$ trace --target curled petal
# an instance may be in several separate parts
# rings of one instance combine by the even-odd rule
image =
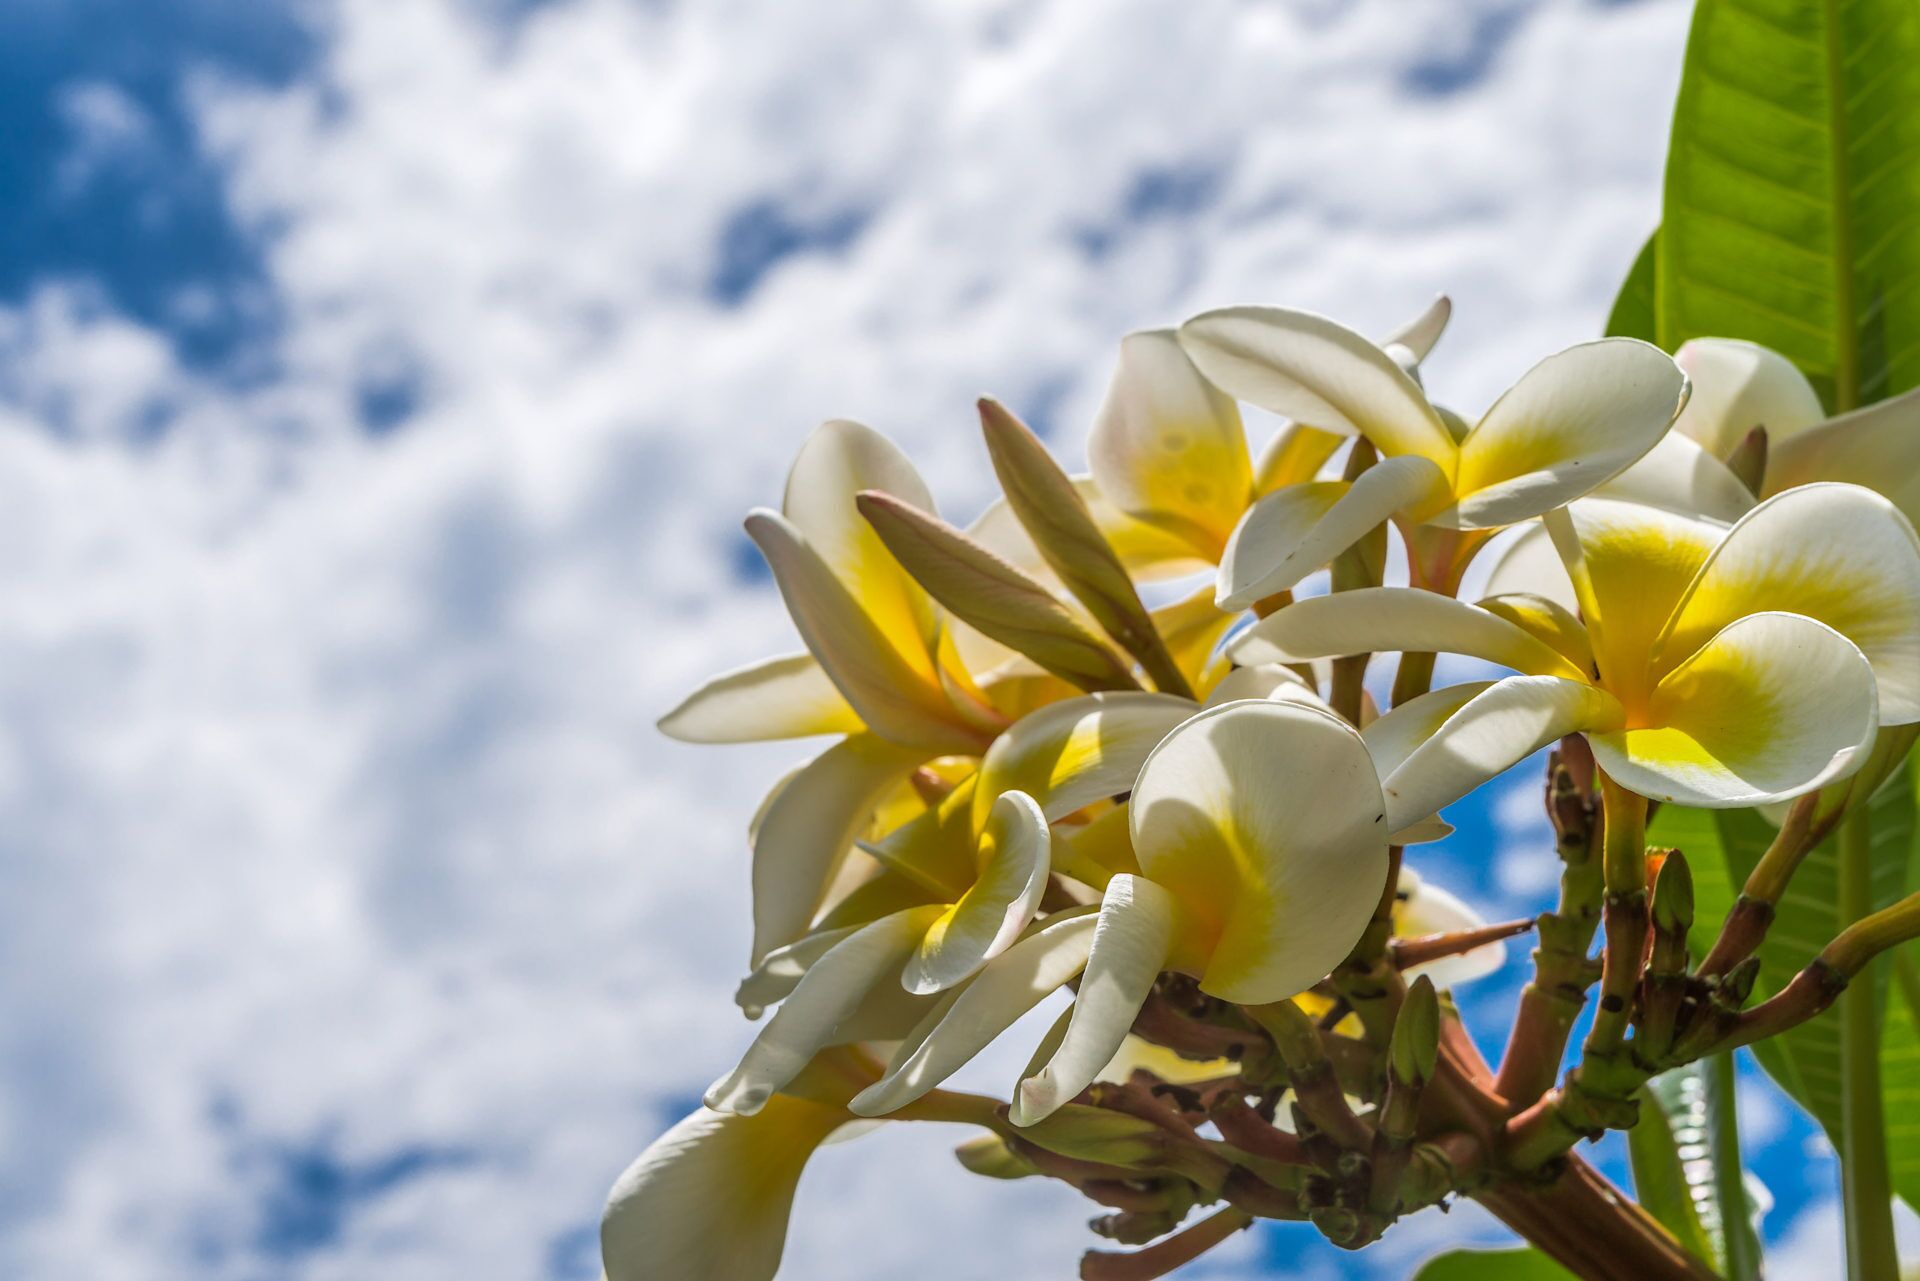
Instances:
[[[781,511],[852,594],[890,643],[912,659],[929,651],[935,634],[935,612],[928,598],[895,561],[856,509],[855,496],[863,490],[879,490],[924,511],[934,511],[933,497],[903,451],[882,434],[859,423],[834,419],[817,428],[803,445],[788,475]]]
[[[1382,349],[1351,330],[1311,313],[1268,307],[1234,307],[1203,313],[1182,325],[1178,339],[1206,377],[1231,396],[1317,429],[1367,436],[1385,456],[1420,455],[1434,462],[1451,477],[1457,448],[1443,422],[1411,377]]]
[[[970,976],[1011,945],[1033,918],[1046,886],[1051,866],[1049,827],[1039,805],[1025,793],[1014,791],[1001,794],[994,802],[981,840],[982,862],[979,878],[927,931],[902,973],[902,983],[907,991],[923,995],[945,991]]]
[[[879,1116],[905,1106],[939,1085],[1050,994],[1082,972],[1087,960],[1097,920],[1090,908],[1059,915],[1003,953],[964,986],[945,995],[898,1047],[881,1079],[855,1097],[849,1107],[860,1116]]]
[[[868,727],[896,742],[926,745],[961,752],[978,743],[973,732],[960,723],[937,679],[930,649],[896,644],[789,520],[764,508],[749,515],[745,527],[767,559],[789,611],[808,648]]]
[[[1819,422],[1827,417],[1811,384],[1790,360],[1769,348],[1739,339],[1699,338],[1684,343],[1674,359],[1693,382],[1694,394],[1674,427],[1721,460],[1727,458],[1754,427],[1765,427],[1771,445]]]
[[[1584,625],[1561,603],[1551,598],[1531,593],[1512,593],[1484,598],[1477,602],[1478,607],[1514,623],[1551,647],[1584,672],[1592,672],[1595,661],[1589,633]]]
[[[732,743],[859,732],[865,725],[810,653],[802,653],[767,659],[732,670],[711,679],[658,721],[661,732],[686,743]]]
[[[1625,717],[1619,703],[1609,694],[1586,683],[1547,676],[1514,676],[1495,683],[1439,719],[1455,699],[1451,689],[1413,699],[1380,719],[1405,717],[1407,721],[1376,737],[1394,741],[1395,751],[1409,738],[1418,742],[1381,780],[1390,825],[1397,830],[1435,813],[1568,732],[1618,730]],[[1425,736],[1416,731],[1436,719],[1440,722]]]
[[[1382,347],[1400,346],[1405,348],[1417,362],[1426,358],[1443,333],[1451,317],[1452,305],[1449,297],[1441,293],[1419,315],[1395,331],[1382,342]]]
[[[758,1019],[766,1008],[786,999],[812,965],[836,945],[854,932],[859,926],[846,926],[835,929],[815,930],[792,943],[770,951],[736,989],[735,1001],[749,1019]]]
[[[1026,1127],[1046,1118],[1092,1083],[1119,1052],[1171,950],[1179,915],[1177,905],[1166,891],[1139,876],[1117,875],[1107,884],[1087,962],[1063,1039],[1042,1070],[1022,1081],[1009,1114],[1013,1124]]]
[[[816,1149],[852,1118],[841,1108],[781,1095],[752,1117],[701,1110],[683,1119],[650,1145],[614,1184],[601,1223],[602,1258],[607,1281],[650,1281],[664,1277],[696,1281],[773,1281],[782,1254],[792,1202],[802,1170]]]
[[[1763,610],[1781,610],[1811,617],[1839,631],[1866,655],[1878,680],[1881,718],[1890,725],[1920,720],[1920,542],[1908,520],[1884,497],[1860,486],[1822,483],[1787,491],[1763,502],[1729,531],[1695,578],[1657,650],[1661,662],[1674,665],[1737,617]]]
[[[1057,820],[1094,801],[1128,791],[1149,751],[1174,727],[1193,714],[1197,705],[1188,700],[1155,693],[1112,692],[1064,700],[1031,712],[1000,736],[983,759],[972,805],[975,830],[983,830],[994,799],[1002,792],[1020,790],[1035,798],[1050,821]]]
[[[1182,928],[1172,960],[1177,967],[1198,970],[1202,989],[1233,1002],[1267,1002],[1292,996],[1318,981],[1343,959],[1363,930],[1385,882],[1388,828],[1374,766],[1358,733],[1335,717],[1291,701],[1245,701],[1204,710],[1163,741],[1143,766],[1130,803],[1135,853],[1145,876],[1174,895],[1182,909]]]
[[[709,1088],[703,1101],[714,1110],[749,1115],[759,1112],[773,1095],[795,1077],[820,1050],[843,1040],[843,1025],[851,1023],[869,994],[884,982],[896,983],[900,967],[941,909],[937,905],[904,909],[859,928],[816,960],[755,1039],[736,1068]]]
[[[875,805],[925,757],[923,752],[896,747],[870,735],[857,735],[827,749],[796,773],[771,798],[753,831],[754,964],[772,949],[794,941],[804,933],[823,902],[828,887],[847,852],[864,829]]]
[[[1119,362],[1109,393],[1096,418],[1087,446],[1091,472],[1102,494],[1128,515],[1178,533],[1209,555],[1217,554],[1251,496],[1251,465],[1238,406],[1199,375],[1170,329],[1132,333],[1122,341]]]
[[[1542,360],[1496,402],[1461,442],[1454,486],[1460,502],[1452,514],[1436,517],[1434,522],[1462,528],[1490,528],[1537,516],[1586,493],[1648,452],[1663,436],[1686,399],[1687,381],[1672,359],[1655,347],[1632,339],[1611,338],[1576,346]]]
[[[1597,763],[1623,785],[1650,798],[1709,808],[1745,807],[1792,797],[1848,775],[1863,763],[1878,729],[1874,674],[1863,655],[1848,639],[1830,627],[1794,613],[1757,613],[1736,619],[1659,683],[1647,727],[1589,736]]]
[[[1257,501],[1234,531],[1221,562],[1216,603],[1223,609],[1242,609],[1264,597],[1291,588],[1396,514],[1429,508],[1447,495],[1446,477],[1439,467],[1422,456],[1403,456],[1380,460],[1353,481],[1314,482],[1276,491]]]
[[[1584,674],[1556,650],[1506,619],[1446,596],[1416,588],[1380,587],[1351,590],[1293,602],[1242,634],[1229,650],[1234,660],[1244,664],[1286,662],[1370,652],[1437,651],[1477,657],[1525,673],[1582,679]]]

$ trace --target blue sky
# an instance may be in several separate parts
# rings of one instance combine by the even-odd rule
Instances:
[[[598,1204],[614,1174],[738,1052],[748,1033],[726,999],[746,949],[743,827],[759,794],[805,747],[697,750],[660,741],[650,722],[699,677],[781,646],[789,630],[737,520],[770,499],[804,431],[826,416],[862,417],[906,444],[955,518],[979,511],[992,482],[969,421],[975,395],[997,393],[1076,459],[1122,332],[1236,300],[1300,304],[1381,331],[1447,290],[1458,319],[1428,371],[1441,398],[1475,411],[1539,356],[1596,332],[1614,284],[1656,216],[1660,151],[1686,13],[1672,0],[1289,0],[1285,3],[711,2],[17,0],[0,23],[0,569],[0,1271],[121,1278],[593,1277]],[[905,1126],[824,1153],[801,1195],[788,1276],[977,1276],[952,1239],[995,1248],[1002,1276],[1062,1276],[1087,1241],[1075,1197],[968,1178],[944,1155],[954,1136]],[[1493,789],[1450,815],[1461,830],[1423,869],[1497,917],[1536,912],[1553,884],[1550,847],[1524,799]],[[1815,1137],[1762,1086],[1747,1090],[1749,1143],[1778,1203],[1766,1230],[1804,1260],[1830,1260],[1832,1170]],[[1450,1234],[1499,1235],[1466,1210],[1399,1228],[1380,1254],[1345,1256],[1278,1226],[1236,1246],[1286,1276],[1394,1277]],[[1525,970],[1515,962],[1462,997],[1490,1046]],[[968,1080],[999,1091],[1027,1053],[1016,1032]]]

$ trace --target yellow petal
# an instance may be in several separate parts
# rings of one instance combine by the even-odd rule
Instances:
[[[932,496],[904,453],[882,434],[853,421],[835,420],[823,424],[808,437],[789,472],[781,511],[859,602],[866,613],[915,670],[932,675],[926,659],[934,637],[935,611],[923,592],[897,564],[856,509],[855,496],[864,489],[881,490],[925,511],[934,511]]]
[[[1532,593],[1511,593],[1480,599],[1478,606],[1515,624],[1549,645],[1575,666],[1586,672],[1593,671],[1594,659],[1590,637],[1584,625],[1564,606],[1556,600]]]
[[[941,914],[938,906],[922,906],[899,911],[857,929],[815,961],[765,1025],[733,1071],[714,1083],[705,1094],[705,1104],[714,1110],[750,1115],[757,1112],[823,1048],[850,1040],[845,1027],[870,994],[886,984],[898,988],[899,969],[927,928]]]
[[[1142,877],[1116,875],[1106,888],[1086,965],[1063,1040],[1042,1069],[1021,1082],[1009,1113],[1013,1124],[1026,1127],[1045,1119],[1093,1083],[1121,1048],[1171,950],[1180,911],[1169,893]]]
[[[924,996],[947,990],[967,978],[1009,947],[1033,918],[1047,884],[1051,867],[1049,826],[1037,803],[1023,792],[1005,792],[995,800],[980,845],[980,875],[960,899],[930,926],[902,972],[902,983],[907,991]]]
[[[1890,725],[1920,720],[1920,543],[1911,524],[1883,496],[1858,486],[1824,483],[1797,488],[1768,499],[1730,530],[1697,575],[1657,651],[1661,662],[1671,667],[1737,617],[1762,610],[1781,610],[1811,617],[1841,632],[1866,655],[1878,680],[1881,719]]]
[[[1578,680],[1585,675],[1553,648],[1506,619],[1450,597],[1414,588],[1383,587],[1359,589],[1295,601],[1243,633],[1230,647],[1230,655],[1239,663],[1285,662],[1370,652],[1438,651],[1480,658],[1528,674],[1555,675]]]
[[[731,743],[858,732],[864,724],[810,653],[801,653],[762,660],[715,676],[660,719],[658,726],[663,733],[686,743]]]
[[[1798,614],[1754,613],[1730,623],[1659,684],[1645,726],[1589,737],[1597,763],[1621,784],[1649,798],[1711,808],[1747,807],[1791,797],[1846,776],[1863,763],[1876,735],[1878,723],[1874,674],[1857,648],[1835,630]]]
[[[701,1110],[679,1122],[647,1148],[613,1185],[601,1224],[602,1257],[607,1281],[657,1281],[658,1277],[693,1281],[773,1281],[781,1257],[794,1194],[803,1169],[817,1147],[852,1118],[840,1108],[784,1096],[770,1100],[762,1111],[751,1117]]]
[[[1256,499],[1286,486],[1312,481],[1347,438],[1341,434],[1323,431],[1293,423],[1283,425],[1263,449],[1255,466],[1253,492]]]
[[[858,1115],[880,1116],[906,1105],[940,1084],[1048,996],[1079,974],[1086,963],[1097,921],[1091,908],[1057,915],[1002,954],[964,986],[945,995],[899,1045],[880,1080],[855,1097],[849,1107]]]
[[[975,830],[983,830],[996,796],[1016,789],[1036,798],[1049,820],[1056,820],[1095,801],[1129,791],[1149,751],[1174,727],[1197,711],[1196,703],[1171,696],[1151,693],[1114,692],[1070,699],[1044,707],[1019,721],[996,740],[983,759],[973,805]]]
[[[922,753],[892,746],[870,735],[854,736],[826,750],[788,780],[770,801],[753,835],[754,964],[772,949],[794,941],[804,933],[821,905],[837,867],[863,829],[876,803],[924,758]]]
[[[1728,457],[1754,427],[1765,427],[1770,446],[1822,421],[1826,416],[1813,387],[1793,363],[1779,353],[1748,341],[1720,338],[1698,338],[1684,344],[1674,358],[1695,385],[1692,398],[1674,428],[1699,443],[1720,460]]]
[[[1389,738],[1397,753],[1408,738],[1418,739],[1415,747],[1381,776],[1390,829],[1397,831],[1440,811],[1544,746],[1574,731],[1613,731],[1624,723],[1624,713],[1613,696],[1586,683],[1545,676],[1514,676],[1495,683],[1452,711],[1425,735],[1417,732],[1454,702],[1452,689],[1416,698],[1380,719],[1404,717],[1410,722],[1368,741],[1370,748]]]
[[[1269,307],[1233,307],[1201,314],[1180,327],[1179,340],[1205,376],[1227,394],[1313,428],[1367,436],[1385,456],[1420,455],[1436,463],[1451,478],[1457,449],[1443,422],[1411,377],[1382,349],[1351,330],[1314,314]]]
[[[1454,513],[1433,518],[1437,523],[1464,528],[1494,527],[1537,516],[1591,491],[1649,451],[1665,433],[1686,399],[1687,381],[1670,357],[1648,343],[1614,337],[1576,346],[1542,360],[1502,396],[1461,442],[1454,485],[1460,501]]]
[[[1199,967],[1201,987],[1209,993],[1235,1002],[1267,1002],[1293,996],[1321,979],[1346,956],[1368,921],[1386,880],[1386,810],[1370,757],[1358,733],[1336,718],[1292,702],[1246,701],[1204,710],[1164,740],[1143,766],[1130,802],[1135,850],[1145,876],[1172,894],[1182,907],[1182,928],[1173,959],[1181,968]]]
[[[1208,585],[1179,600],[1151,611],[1152,620],[1174,662],[1197,689],[1215,656],[1216,647],[1235,621],[1235,616],[1216,607],[1212,586]]]
[[[1819,481],[1838,481],[1866,486],[1887,496],[1910,520],[1920,520],[1920,388],[1836,418],[1779,441],[1770,440],[1764,490],[1770,496],[1792,487]]]
[[[1536,521],[1503,532],[1480,558],[1488,570],[1482,593],[1491,597],[1520,594],[1540,596],[1553,601],[1571,613],[1577,613],[1582,607],[1544,524]]]
[[[1658,676],[1650,657],[1657,637],[1725,530],[1717,524],[1630,503],[1590,498],[1548,515],[1545,523],[1579,600],[1602,683],[1632,712],[1643,707]]]
[[[868,727],[895,742],[962,752],[978,746],[978,734],[961,723],[938,682],[929,651],[922,649],[912,661],[890,639],[790,521],[764,508],[749,515],[745,528],[766,556],[789,612],[808,648]]]
[[[1128,515],[1175,532],[1205,554],[1216,556],[1251,497],[1251,464],[1238,406],[1201,377],[1181,348],[1172,329],[1132,333],[1122,341],[1119,361],[1109,393],[1095,420],[1087,445],[1091,471],[1101,493]]]
[[[1265,597],[1291,588],[1396,514],[1422,511],[1447,494],[1446,478],[1440,468],[1425,458],[1408,456],[1381,460],[1354,480],[1313,482],[1274,492],[1256,502],[1236,529],[1220,565],[1217,601],[1221,608],[1240,610]]]

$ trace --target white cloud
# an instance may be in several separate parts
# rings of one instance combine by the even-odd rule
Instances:
[[[587,1232],[610,1178],[745,1042],[726,997],[745,950],[744,825],[759,792],[800,749],[691,750],[657,740],[649,722],[698,676],[787,644],[776,601],[739,577],[738,514],[771,496],[804,429],[829,414],[860,415],[910,446],[950,510],[968,513],[989,493],[970,400],[992,389],[1077,450],[1121,331],[1229,300],[1289,300],[1380,330],[1446,288],[1460,318],[1429,372],[1442,393],[1475,409],[1543,352],[1590,334],[1655,212],[1659,151],[1684,20],[1682,6],[1381,0],[1349,5],[881,3],[548,4],[507,25],[439,0],[346,0],[323,11],[324,55],[311,74],[273,92],[201,77],[194,110],[241,218],[258,232],[285,327],[269,338],[274,377],[233,383],[184,369],[162,335],[106,310],[83,281],[51,286],[0,319],[0,767],[0,1005],[1,1264],[11,1273],[116,1278],[561,1276],[592,1263]],[[1087,1240],[1071,1196],[974,1180],[936,1153],[952,1136],[903,1128],[824,1155],[793,1240],[794,1276],[919,1276],[1060,1275]],[[724,306],[710,292],[726,227],[755,229],[814,240]],[[361,431],[362,406],[388,394],[406,423],[380,438]]]

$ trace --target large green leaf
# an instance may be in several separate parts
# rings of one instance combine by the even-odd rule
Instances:
[[[1610,313],[1605,332],[1608,337],[1628,337],[1657,343],[1656,286],[1656,259],[1658,236],[1657,230],[1644,244],[1622,284]]]
[[[1755,811],[1706,812],[1665,805],[1654,818],[1648,839],[1685,850],[1696,879],[1696,918],[1692,942],[1696,956],[1706,951],[1735,894],[1771,840],[1775,830]],[[1838,933],[1838,844],[1832,837],[1807,856],[1779,904],[1775,920],[1759,952],[1761,966],[1754,1002],[1779,990]],[[1831,1010],[1788,1033],[1756,1044],[1753,1052],[1769,1075],[1816,1118],[1836,1144],[1842,1143],[1840,1049],[1837,1012]],[[1920,1207],[1920,1123],[1901,1115],[1896,1099],[1920,1101],[1920,1014],[1902,992],[1900,1004],[1892,1007],[1882,1030],[1882,1074],[1888,1090],[1889,1156],[1896,1191],[1910,1203]],[[1871,801],[1873,848],[1872,901],[1876,907],[1893,903],[1920,879],[1916,874],[1915,785],[1920,776],[1919,756]],[[1884,960],[1870,968],[1866,977],[1885,995],[1892,963]]]
[[[1694,1064],[1662,1074],[1640,1090],[1640,1117],[1627,1136],[1636,1199],[1671,1233],[1684,1249],[1718,1271],[1722,1268],[1724,1248],[1718,1237],[1723,1217],[1713,1196],[1712,1161],[1708,1139],[1709,1114],[1706,1077]]]
[[[1920,197],[1920,8],[1910,0],[1699,0],[1689,40],[1667,163],[1657,276],[1658,342],[1670,351],[1692,336],[1719,335],[1753,339],[1785,353],[1810,375],[1837,411],[1920,384]]]
[[[1468,1249],[1452,1251],[1429,1260],[1415,1275],[1413,1281],[1572,1281],[1572,1274],[1535,1249],[1524,1247],[1515,1249],[1479,1250]]]

